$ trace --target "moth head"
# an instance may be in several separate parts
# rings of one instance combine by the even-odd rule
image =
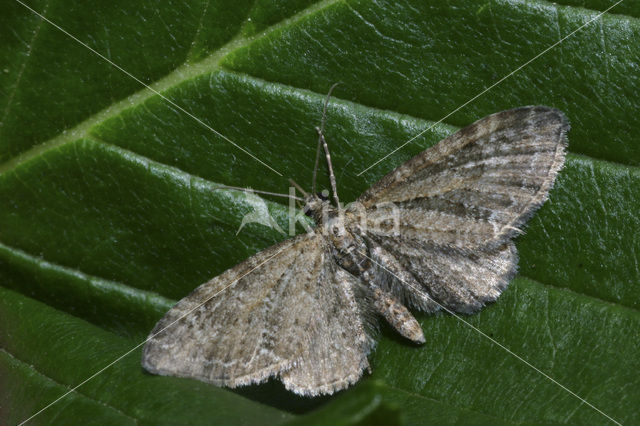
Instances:
[[[306,197],[305,201],[305,205],[303,211],[305,215],[313,218],[320,217],[323,209],[328,208],[330,204],[329,199],[329,194],[327,190],[324,190],[315,194],[311,194]]]

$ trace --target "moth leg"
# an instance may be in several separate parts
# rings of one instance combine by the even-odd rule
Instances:
[[[380,246],[374,245],[373,241],[368,241],[371,247],[370,251],[374,270],[374,279],[381,288],[387,289],[393,294],[397,296],[406,305],[412,306],[429,313],[438,311],[441,307],[416,279],[410,272],[406,270],[394,256]]]
[[[372,292],[373,304],[375,310],[383,316],[387,321],[391,325],[404,337],[409,339],[416,343],[425,343],[425,338],[421,326],[404,305],[402,305],[398,299],[389,292],[371,284],[370,288]]]

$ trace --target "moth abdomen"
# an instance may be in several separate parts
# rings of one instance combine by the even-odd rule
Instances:
[[[416,343],[425,343],[425,338],[421,326],[405,306],[391,293],[383,290],[375,285],[371,285],[373,300],[373,305],[377,312],[382,315],[389,324],[404,337]]]

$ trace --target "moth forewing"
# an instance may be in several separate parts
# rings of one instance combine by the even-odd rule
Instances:
[[[396,236],[400,236],[400,230],[401,212],[399,206],[392,202],[382,202],[374,205],[372,209],[366,210],[366,219],[367,217],[365,232],[373,232],[379,235]]]

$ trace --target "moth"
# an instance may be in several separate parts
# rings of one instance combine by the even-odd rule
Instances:
[[[357,208],[344,208],[339,201],[327,143],[320,128],[312,191],[304,197],[305,210],[313,219],[317,227],[260,252],[200,286],[174,306],[157,324],[144,345],[142,366],[151,373],[193,378],[220,386],[234,387],[262,382],[275,375],[289,391],[308,396],[334,393],[356,382],[369,367],[368,355],[375,345],[375,323],[383,317],[399,334],[420,345],[426,341],[422,329],[408,308],[431,313],[441,309],[469,315],[498,298],[516,272],[518,257],[512,240],[545,200],[564,161],[569,124],[561,111],[543,106],[528,106],[492,114],[464,128],[394,169],[357,198]],[[321,145],[326,154],[333,200],[314,191]]]

